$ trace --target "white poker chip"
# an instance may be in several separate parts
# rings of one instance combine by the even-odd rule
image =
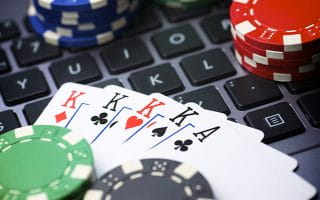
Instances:
[[[205,200],[213,200],[213,193],[210,185],[206,179],[201,173],[191,166],[186,164],[171,160],[163,159],[146,159],[133,162],[126,163],[111,170],[101,177],[86,193],[83,200],[123,200],[127,199],[134,200]]]

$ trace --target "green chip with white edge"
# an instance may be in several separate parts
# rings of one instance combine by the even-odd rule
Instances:
[[[86,187],[94,175],[92,151],[87,141],[78,134],[68,129],[56,126],[37,125],[20,128],[10,131],[0,136],[0,199],[17,200],[23,199],[32,200],[63,199],[71,199],[80,194],[82,189]]]

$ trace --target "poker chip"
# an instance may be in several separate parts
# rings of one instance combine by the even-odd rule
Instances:
[[[57,0],[32,0],[29,6],[28,15],[30,23],[36,33],[45,39],[45,41],[53,45],[72,48],[81,48],[95,46],[104,44],[122,36],[125,31],[132,25],[143,0],[113,0],[109,1],[101,0],[96,0],[92,1],[86,0],[75,1]]]
[[[284,82],[299,81],[311,79],[318,77],[319,77],[320,74],[319,69],[314,70],[305,72],[302,71],[299,73],[283,72],[282,70],[274,69],[264,69],[260,67],[260,68],[255,64],[253,60],[250,60],[250,58],[246,58],[240,54],[237,50],[235,50],[235,54],[238,61],[244,69],[260,77],[271,80],[280,82]]]
[[[93,180],[94,175],[92,154],[90,146],[80,135],[65,128],[54,126],[36,125],[19,128],[8,132],[0,136],[0,199],[15,199],[19,200],[26,199],[32,200],[63,199],[71,199],[78,198],[84,189],[86,189]]]
[[[204,176],[194,168],[186,164],[175,161],[163,159],[145,159],[127,163],[113,169],[105,174],[87,191],[84,197],[84,200],[121,200],[128,199],[151,200],[173,200],[182,199],[195,200],[204,199],[208,200],[213,199],[213,194],[210,185]]]
[[[105,43],[109,41],[122,34],[128,27],[127,25],[131,23],[134,18],[132,13],[129,15],[124,16],[120,16],[111,23],[109,24],[102,24],[98,26],[92,23],[82,24],[77,25],[79,26],[56,26],[51,23],[43,21],[40,17],[33,12],[34,7],[30,6],[29,9],[29,18],[30,22],[35,29],[44,37],[47,42],[54,45],[59,45],[77,47],[99,45]]]
[[[245,1],[241,0],[234,0],[230,9],[230,17],[236,33],[241,39],[258,47],[287,52],[298,51],[312,47],[318,47],[320,39],[320,19],[318,9],[320,6],[320,1],[316,0],[310,0],[306,3],[302,1],[295,0],[288,3],[287,1],[269,0],[249,0]],[[309,14],[301,15],[301,10],[308,11]]]
[[[283,60],[279,60],[265,57],[251,52],[240,45],[239,44],[236,39],[235,41],[234,39],[234,45],[238,52],[239,52],[243,55],[251,59],[255,62],[261,65],[282,69],[292,70],[293,71],[300,68],[300,67],[307,66],[313,66],[314,69],[319,66],[320,62],[319,57],[313,57],[313,59],[293,60],[295,59],[289,60],[290,59]]]
[[[309,50],[302,51],[290,52],[277,51],[266,49],[260,48],[251,44],[248,43],[238,38],[234,32],[234,29],[231,25],[231,29],[234,42],[235,41],[241,46],[246,49],[255,54],[260,55],[264,57],[273,59],[277,60],[296,59],[304,59],[308,58],[310,60],[314,60],[319,59],[315,62],[320,61],[319,56],[320,58],[320,47],[311,49]]]
[[[271,80],[283,82],[302,80],[319,77],[320,53],[320,15],[317,9],[320,5],[320,1],[316,0],[311,0],[307,3],[296,0],[290,2],[273,0],[264,1],[262,0],[234,0],[231,6],[230,11],[231,32],[233,37],[235,51],[237,59],[244,69],[258,76]],[[300,15],[300,10],[308,10],[308,15]]]

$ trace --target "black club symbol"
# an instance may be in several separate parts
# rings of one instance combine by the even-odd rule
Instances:
[[[91,117],[91,121],[95,122],[94,123],[94,125],[103,124],[105,124],[109,121],[105,118],[109,115],[107,113],[103,112],[104,113],[100,113],[99,116],[95,116]]]
[[[177,146],[173,149],[178,150],[179,150],[183,152],[187,151],[189,148],[188,146],[192,145],[193,141],[189,139],[188,139],[184,141],[180,140],[175,141],[175,143],[173,143]]]

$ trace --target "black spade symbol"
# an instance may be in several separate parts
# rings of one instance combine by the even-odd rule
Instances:
[[[151,136],[156,137],[154,136],[161,137],[165,134],[165,133],[167,129],[167,127],[159,127],[161,128],[157,128],[153,130],[152,129],[152,133],[155,133]]]

